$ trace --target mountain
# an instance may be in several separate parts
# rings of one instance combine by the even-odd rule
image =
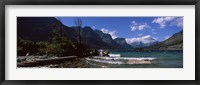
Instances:
[[[154,42],[145,43],[141,42],[134,42],[130,44],[133,48],[141,48],[151,46],[158,43],[158,41],[154,41]]]
[[[17,36],[22,38],[23,39],[37,41],[48,41],[50,36],[51,36],[51,30],[50,23],[58,23],[58,20],[54,18],[50,17],[42,17],[44,18],[36,17],[31,18],[29,17],[17,17]]]
[[[102,31],[98,30],[94,30],[101,38],[104,42],[113,47],[118,48],[125,48],[113,40],[110,34],[104,33]]]
[[[155,39],[149,35],[148,35],[146,36],[145,36],[138,38],[126,39],[128,43],[129,44],[134,48],[142,48],[150,46],[158,43],[159,42],[155,40],[157,39]]]
[[[183,30],[179,32],[172,35],[171,37],[164,41],[154,45],[144,49],[160,50],[183,50]]]
[[[115,48],[111,46],[103,41],[99,35],[95,32],[94,31],[91,27],[87,26],[81,29],[81,34],[82,42],[88,46],[94,48]]]
[[[117,38],[115,39],[114,40],[114,41],[121,45],[123,48],[129,48],[129,49],[133,48],[131,45],[127,44],[126,40],[124,39],[126,38]]]
[[[56,23],[61,25],[63,29],[64,35],[69,39],[73,41],[77,40],[77,29],[74,27],[70,27],[63,25],[60,21],[53,17],[18,17],[17,20],[17,36],[21,38],[26,40],[39,41],[50,41],[51,33],[55,28],[54,29],[51,25]],[[85,27],[86,28],[81,28],[82,36],[85,39],[81,39],[85,41],[84,43],[86,43],[89,47],[100,48],[110,48],[112,47],[108,45],[104,42],[101,39],[91,28]]]

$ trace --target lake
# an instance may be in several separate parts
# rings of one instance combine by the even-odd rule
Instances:
[[[96,57],[87,59],[87,63],[89,64],[89,67],[96,68],[100,67],[111,68],[183,68],[183,53],[182,49],[181,51],[173,50],[175,51],[142,51],[124,50],[107,50],[111,53],[109,54],[119,54],[122,56],[118,57],[120,56],[109,58],[100,58]],[[153,62],[150,64],[134,64],[126,63],[129,61],[133,59],[141,59],[150,60]]]

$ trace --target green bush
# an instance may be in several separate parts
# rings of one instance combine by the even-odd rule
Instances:
[[[48,53],[48,51],[46,50],[49,45],[49,42],[39,41],[40,42],[36,42],[36,44],[38,47],[38,53],[36,54],[41,55],[47,55]]]
[[[27,40],[22,40],[20,37],[17,42],[17,55],[23,56],[27,54],[28,53],[31,55],[37,53],[38,51],[38,47],[33,41]]]

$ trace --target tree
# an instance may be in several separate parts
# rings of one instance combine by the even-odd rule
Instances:
[[[61,20],[59,23],[53,23],[52,26],[54,29],[52,31],[51,35],[52,35],[51,39],[51,43],[47,49],[50,53],[50,54],[55,55],[60,57],[62,56],[71,55],[73,54],[72,50],[73,52],[73,43],[65,37],[63,30],[63,25],[61,24]]]
[[[36,44],[38,47],[38,55],[48,55],[49,50],[48,52],[47,50],[48,46],[50,45],[49,42],[43,41],[38,41],[40,42],[36,42]]]
[[[74,23],[75,21],[75,25],[78,29],[78,40],[77,38],[79,45],[81,42],[81,34],[80,30],[82,25],[82,20],[80,18],[76,18],[78,19],[75,19]]]
[[[78,37],[77,41],[79,42],[76,44],[76,49],[77,47],[76,51],[76,55],[79,57],[84,57],[84,54],[88,52],[86,52],[87,50],[87,49],[81,42],[81,32],[82,20],[79,18],[78,18],[74,20],[75,26],[78,30],[77,37],[78,35],[77,39]]]

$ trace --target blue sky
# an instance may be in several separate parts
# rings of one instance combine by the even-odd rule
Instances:
[[[60,17],[61,22],[65,25],[70,26],[75,26],[74,21],[76,18],[80,18],[81,19],[83,23],[82,27],[87,26],[89,26],[93,28],[94,29],[102,30],[104,33],[108,33],[111,34],[112,38],[120,37],[125,38],[128,43],[130,43],[136,40],[143,41],[148,41],[148,38],[152,38],[156,40],[157,41],[162,41],[168,38],[174,34],[182,30],[183,28],[183,17],[176,17],[172,16],[170,17]]]

